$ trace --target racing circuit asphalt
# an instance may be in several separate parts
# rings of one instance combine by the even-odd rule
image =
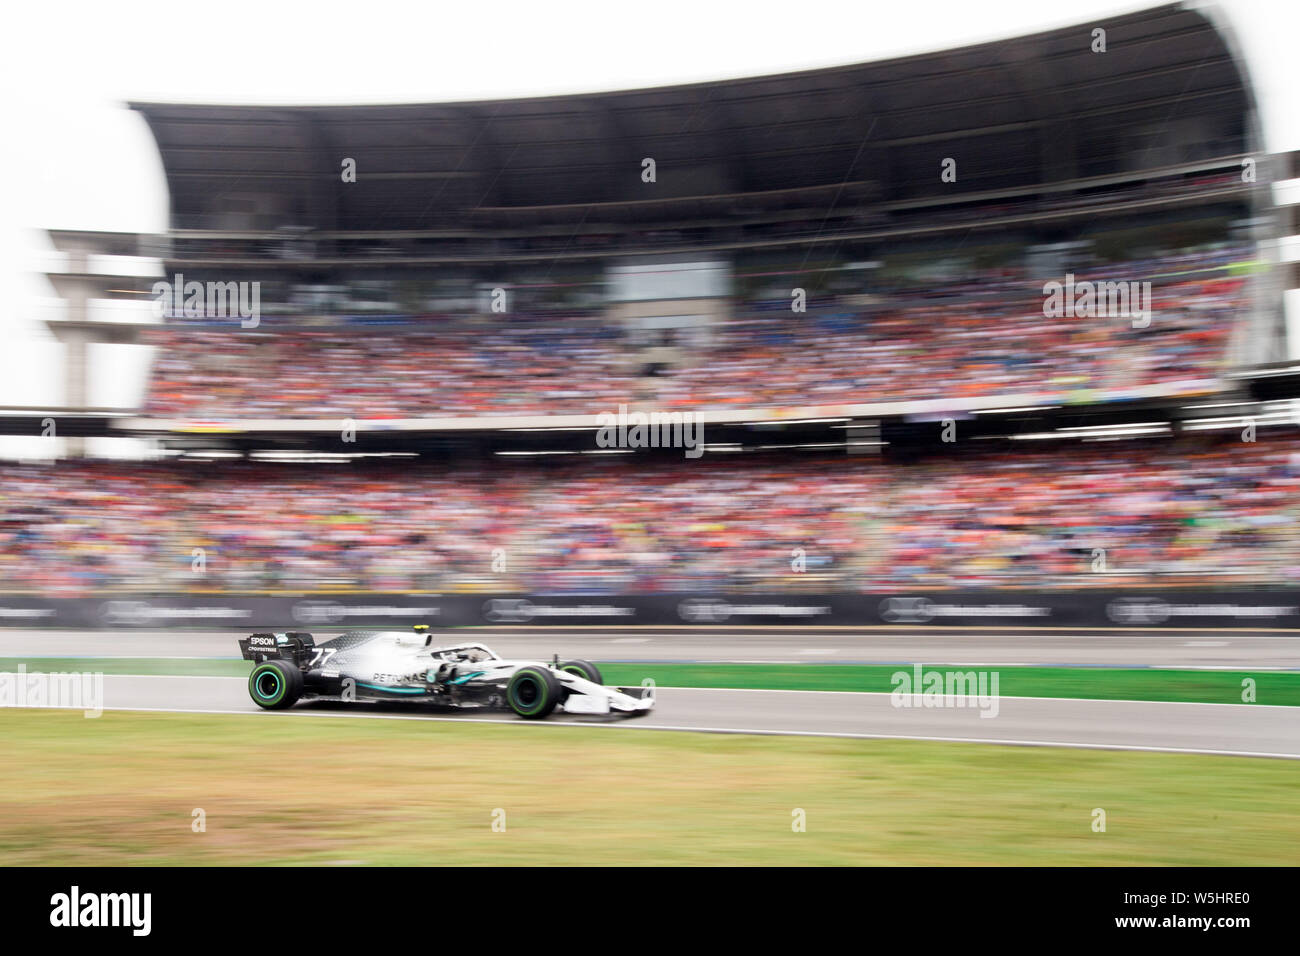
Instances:
[[[1269,668],[1300,670],[1300,630],[1133,629],[877,628],[620,627],[554,627],[538,628],[466,628],[435,631],[435,639],[451,643],[470,640],[482,641],[504,657],[549,659],[553,653],[599,661],[662,662],[799,662],[1013,666]],[[0,657],[45,656],[122,657],[238,657],[236,640],[247,633],[232,631],[67,631],[0,628]],[[334,635],[328,630],[316,630],[318,640]]]
[[[508,713],[453,712],[400,704],[382,705],[303,702],[286,713],[261,713],[249,697],[244,678],[104,675],[104,709],[256,714],[260,720],[317,715],[345,718],[404,718],[506,723],[535,726],[575,725],[727,733],[753,733],[965,741],[1008,744],[1171,751],[1300,758],[1300,707],[1017,698],[1000,698],[995,715],[984,717],[979,707],[903,708],[892,706],[889,694],[866,693],[659,688],[655,710],[640,718],[555,715],[545,721],[524,721]]]
[[[659,688],[656,710],[640,718],[604,718],[558,715],[541,722],[522,721],[510,714],[436,711],[401,705],[305,703],[283,714],[260,714],[258,720],[308,715],[351,718],[451,720],[559,727],[573,725],[689,731],[918,739],[1111,749],[1129,749],[1300,758],[1300,707],[1001,697],[996,716],[984,717],[979,707],[903,708],[893,706],[888,694],[830,692]],[[1093,631],[882,629],[558,628],[550,629],[467,629],[447,632],[448,642],[479,639],[506,657],[549,658],[552,652],[604,661],[796,661],[1002,665],[1209,667],[1300,669],[1300,633],[1277,631],[1119,630]],[[233,657],[235,634],[230,632],[79,632],[16,630],[0,631],[0,657]],[[259,710],[248,697],[244,678],[105,675],[105,709],[253,714]]]

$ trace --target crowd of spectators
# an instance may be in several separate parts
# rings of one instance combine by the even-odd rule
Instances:
[[[390,591],[678,592],[705,589],[784,591],[942,586],[1064,586],[1201,582],[1295,584],[1300,577],[1300,437],[1238,441],[1085,444],[1016,453],[967,449],[910,463],[853,455],[786,460],[747,455],[707,455],[698,461],[642,463],[619,457],[492,461],[472,468],[419,460],[305,465],[241,461],[83,462],[0,466],[0,590],[71,595],[109,590]]]
[[[1101,268],[1079,274],[1078,280],[1125,281],[1155,276],[1148,324],[1125,317],[1045,316],[1043,280],[1002,273],[933,287],[922,292],[895,291],[864,305],[862,297],[822,300],[806,313],[791,313],[788,299],[774,304],[739,303],[732,319],[713,326],[703,344],[656,350],[654,363],[619,331],[593,320],[478,324],[409,323],[405,326],[325,329],[160,328],[146,341],[158,347],[145,412],[156,416],[191,418],[404,418],[532,413],[596,414],[625,403],[686,409],[851,403],[1120,388],[1215,376],[1227,359],[1230,332],[1249,304],[1245,281],[1224,268],[1231,256],[1218,251]]]

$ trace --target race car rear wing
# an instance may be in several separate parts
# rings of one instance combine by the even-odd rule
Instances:
[[[313,634],[305,632],[295,632],[273,633],[268,632],[254,634],[238,641],[243,659],[261,662],[270,659],[279,659],[288,660],[300,666],[306,661],[315,645]]]

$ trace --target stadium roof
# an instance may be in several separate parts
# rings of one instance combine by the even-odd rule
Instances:
[[[878,62],[738,80],[596,94],[442,104],[317,107],[265,107],[131,103],[148,121],[159,146],[170,187],[173,229],[272,228],[290,225],[324,230],[433,229],[523,221],[592,222],[640,217],[638,211],[667,206],[681,213],[709,197],[738,197],[746,207],[857,202],[867,198],[903,200],[1050,183],[1247,152],[1251,94],[1227,44],[1203,13],[1172,5],[1019,38]],[[957,160],[957,183],[940,182],[940,163],[949,156]],[[357,182],[342,183],[343,158],[356,160]],[[642,160],[656,160],[657,182],[642,182]],[[1092,30],[1106,30],[1106,53],[1093,52]]]

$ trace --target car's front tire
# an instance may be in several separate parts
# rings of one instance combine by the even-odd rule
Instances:
[[[590,662],[582,659],[575,659],[561,663],[559,670],[570,673],[596,684],[603,684],[602,675],[598,668]]]
[[[280,660],[270,660],[257,665],[249,675],[249,693],[255,703],[266,709],[285,709],[292,706],[302,695],[304,684],[302,672],[298,667]]]
[[[561,689],[559,682],[549,669],[538,667],[527,667],[517,670],[507,685],[506,697],[509,707],[519,716],[528,719],[539,719],[548,716],[560,701]]]

